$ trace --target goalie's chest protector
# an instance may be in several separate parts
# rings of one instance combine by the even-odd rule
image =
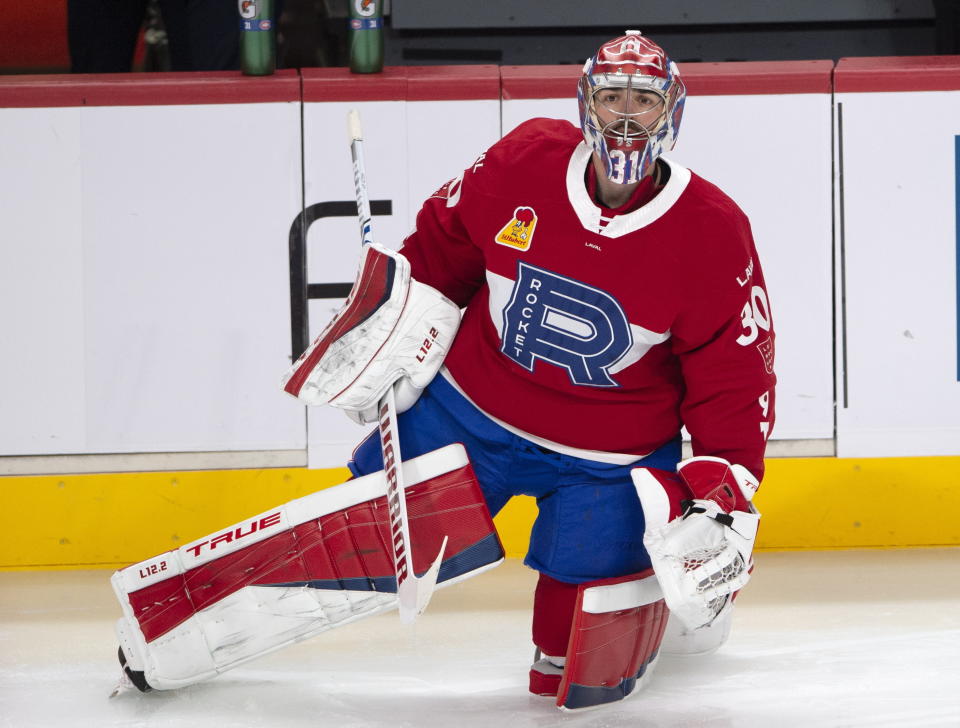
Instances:
[[[717,312],[730,307],[729,291],[741,296],[736,279],[751,264],[752,242],[745,216],[723,192],[679,165],[669,162],[670,177],[654,199],[636,211],[606,219],[589,196],[583,179],[592,154],[572,124],[536,119],[519,127],[487,152],[447,192],[446,207],[469,246],[480,250],[483,269],[465,271],[463,277],[483,280],[468,304],[458,336],[445,362],[455,381],[482,410],[519,430],[572,447],[642,455],[653,451],[676,436],[681,429],[680,405],[685,388],[676,351],[706,342],[717,332]],[[420,248],[445,245],[422,227],[416,241]]]
[[[686,186],[691,173],[676,167],[666,188],[651,202],[633,213],[605,220],[585,189],[584,175],[591,151],[582,143],[574,149],[551,147],[524,184],[519,184],[517,169],[497,176],[505,182],[494,194],[484,194],[483,214],[465,210],[473,241],[481,243],[485,259],[489,320],[499,335],[502,355],[534,374],[556,370],[573,385],[607,388],[629,387],[642,381],[629,372],[654,346],[668,341],[681,294],[676,277],[681,263],[676,241],[686,239],[682,216],[668,215]]]
[[[689,263],[704,242],[699,230],[703,200],[690,194],[691,172],[673,163],[668,183],[652,201],[636,211],[606,221],[587,193],[584,176],[592,154],[571,125],[553,122],[536,141],[498,146],[478,161],[457,205],[471,241],[483,250],[486,284],[468,310],[461,339],[484,334],[488,348],[496,346],[502,357],[552,389],[567,389],[575,396],[586,396],[581,387],[627,390],[649,386],[652,378],[674,380],[668,347],[655,348],[668,341],[676,314],[695,287],[687,284],[702,266]],[[459,377],[472,378],[454,355],[451,362]],[[477,310],[484,295],[484,316]]]

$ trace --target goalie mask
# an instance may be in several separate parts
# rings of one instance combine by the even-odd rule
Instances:
[[[625,35],[607,42],[585,64],[579,86],[578,95],[581,128],[586,142],[599,156],[603,163],[608,178],[619,184],[630,184],[638,181],[650,172],[657,157],[673,148],[678,134],[686,93],[676,65],[657,44],[634,30],[628,30]]]

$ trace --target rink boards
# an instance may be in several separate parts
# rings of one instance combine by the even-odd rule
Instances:
[[[183,545],[280,504],[344,481],[350,474],[344,469],[273,468],[257,470],[229,470],[10,477],[4,487],[4,527],[0,534],[0,569],[120,567]],[[766,479],[755,500],[763,516],[757,540],[757,550],[783,550],[910,547],[960,544],[960,527],[953,515],[960,510],[960,457],[938,458],[777,458],[768,460]],[[508,559],[523,557],[537,506],[531,497],[515,497],[494,520]]]
[[[474,67],[389,68],[383,75],[360,78],[338,68],[282,72],[266,80],[226,74],[156,74],[107,77],[8,77],[0,80],[3,194],[0,198],[0,310],[5,311],[0,361],[0,469],[6,527],[0,539],[0,566],[126,562],[208,531],[275,503],[331,483],[363,431],[330,409],[305,410],[279,391],[278,378],[301,343],[316,334],[341,301],[359,255],[344,114],[354,107],[363,115],[375,237],[394,248],[410,230],[422,199],[471,163],[480,151],[526,118],[543,115],[576,120],[575,67]],[[719,185],[748,212],[770,286],[778,333],[778,417],[761,504],[767,511],[759,542],[770,549],[960,543],[937,483],[956,481],[960,439],[960,386],[958,382],[957,203],[960,60],[933,58],[688,65],[681,67],[691,92],[675,158]],[[795,513],[825,500],[832,506],[817,533],[794,532]],[[518,532],[504,541],[522,544],[531,511],[522,502],[501,519]],[[143,545],[116,516],[147,513]],[[925,491],[937,506],[908,519],[899,511]],[[161,504],[175,482],[197,511]],[[112,535],[138,553],[113,554],[92,544]],[[886,488],[887,515],[856,518]],[[101,507],[106,501],[125,505],[108,517]]]

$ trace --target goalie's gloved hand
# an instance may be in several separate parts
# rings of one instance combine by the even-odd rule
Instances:
[[[379,402],[390,387],[396,385],[398,413],[409,408],[438,372],[458,330],[461,313],[459,307],[437,290],[412,278],[409,261],[402,254],[371,243],[363,248],[358,274],[347,301],[321,333],[285,374],[282,381],[284,391],[311,405],[329,404],[348,412],[351,418],[360,423],[377,422]]]
[[[691,630],[710,624],[730,603],[734,594],[748,582],[752,568],[752,552],[760,516],[750,502],[759,482],[744,468],[717,457],[696,457],[679,463],[676,474],[645,468],[634,468],[632,475],[644,511],[645,523],[644,543],[661,586],[668,608]]]
[[[419,387],[412,382],[409,377],[404,377],[394,383],[396,410],[397,414],[401,414],[407,411],[417,402],[425,387]],[[344,409],[345,414],[354,422],[361,425],[380,422],[378,402],[364,409],[358,410]]]

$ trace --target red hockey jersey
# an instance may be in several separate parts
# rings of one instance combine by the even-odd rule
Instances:
[[[469,168],[426,201],[402,250],[411,262],[413,277],[438,289],[466,309],[460,331],[445,363],[454,381],[477,406],[512,429],[570,448],[642,456],[669,442],[685,424],[692,438],[694,454],[722,456],[762,477],[764,448],[774,422],[774,330],[763,277],[746,215],[723,192],[683,167],[668,160],[669,178],[657,196],[633,212],[612,216],[591,199],[584,180],[591,153],[577,128],[564,121],[537,119],[524,123],[493,146]]]

